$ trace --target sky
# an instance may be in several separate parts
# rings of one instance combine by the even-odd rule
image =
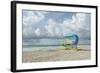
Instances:
[[[87,13],[72,12],[68,12],[54,11],[43,11],[27,10],[23,10],[22,12],[23,18],[22,16],[23,24],[23,41],[25,42],[22,42],[27,44],[39,42],[39,43],[42,42],[38,39],[35,38],[46,37],[58,37],[69,36],[73,34],[77,34],[79,37],[81,42],[86,43],[90,43],[91,27],[90,29],[91,25],[91,14]],[[31,43],[30,40],[31,40],[34,39],[35,42],[31,41]]]

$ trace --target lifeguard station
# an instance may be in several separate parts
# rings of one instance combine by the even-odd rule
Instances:
[[[74,34],[70,36],[65,36],[64,45],[66,49],[75,48],[76,50],[78,45],[79,39],[78,35]]]

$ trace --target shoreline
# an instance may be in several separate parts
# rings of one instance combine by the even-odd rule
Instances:
[[[23,51],[41,51],[50,50],[54,50],[65,49],[65,47],[63,46],[56,46],[50,47],[52,46],[44,47],[40,47],[36,46],[38,47],[25,47],[27,48],[23,47]],[[90,50],[91,46],[90,48],[90,45],[86,46],[88,45],[79,45],[78,48],[89,50]],[[73,47],[72,49],[74,49]]]

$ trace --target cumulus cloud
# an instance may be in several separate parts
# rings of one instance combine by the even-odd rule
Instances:
[[[57,19],[53,19],[55,18],[56,18],[56,16],[53,18],[52,15],[52,13],[51,12],[41,11],[23,11],[23,35],[24,37],[28,37],[32,36],[30,37],[46,36],[52,37],[53,36],[67,36],[73,34],[78,34],[80,37],[85,38],[87,37],[88,39],[90,36],[90,15],[86,13],[72,13],[72,16],[71,14],[69,19],[66,14],[66,16],[61,16],[63,17],[58,19],[63,19],[61,22],[57,21]],[[59,15],[57,15],[58,18],[60,14],[60,18],[61,17],[60,13]],[[67,13],[62,13],[65,14]],[[49,13],[49,17],[48,15]],[[85,33],[85,37],[84,35]]]
[[[38,11],[23,11],[23,25],[26,26],[33,25],[37,23],[45,18],[45,14],[44,16],[45,13],[42,13]]]
[[[57,26],[57,22],[53,21],[55,20],[49,19],[48,18],[47,25],[46,24],[45,28],[47,31],[50,37],[51,36],[55,36],[58,32],[59,34],[59,30]]]
[[[89,33],[85,35],[90,35],[89,32],[90,34],[90,23],[87,23],[90,21],[86,21],[90,19],[87,19],[88,15],[89,14],[83,13],[77,13],[73,15],[71,19],[69,19],[66,17],[67,18],[63,20],[62,23],[58,23],[58,22],[52,19],[48,19],[47,24],[45,27],[47,29],[49,36],[57,36],[55,35],[62,36],[66,36],[71,34],[75,34],[75,33],[79,35],[79,36],[83,36],[84,32],[87,33],[85,32]],[[88,25],[89,27],[85,27]]]
[[[38,27],[35,31],[36,35],[38,35],[39,37],[40,33],[40,29]]]
[[[47,14],[47,12],[33,11],[31,11],[23,10],[23,37],[28,37],[32,36],[30,37],[34,36],[33,37],[37,35],[39,35],[39,29],[34,28],[39,25],[38,24],[38,23],[43,20],[45,19],[45,14]],[[35,30],[36,30],[36,31],[35,32]]]

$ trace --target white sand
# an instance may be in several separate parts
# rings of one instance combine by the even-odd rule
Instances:
[[[23,59],[22,59],[24,63],[33,62],[44,62],[57,61],[62,61],[75,60],[86,60],[91,58],[91,51],[89,50],[83,50],[85,49],[81,50],[83,49],[77,50],[71,50],[60,49],[56,50],[52,50],[40,51],[42,50],[38,51],[40,50],[36,51],[23,51]]]

